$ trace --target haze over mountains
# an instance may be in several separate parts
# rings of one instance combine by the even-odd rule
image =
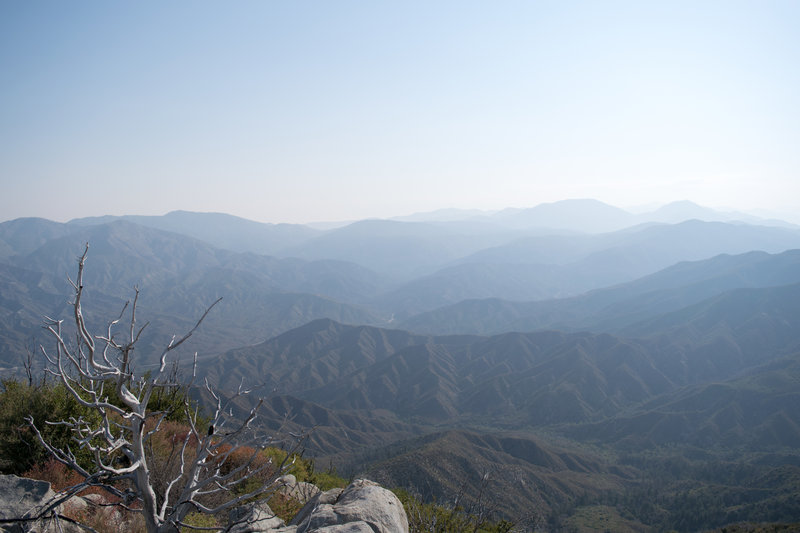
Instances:
[[[714,528],[740,519],[800,521],[800,511],[786,496],[798,494],[800,461],[800,226],[733,213],[720,213],[684,201],[641,216],[592,200],[574,200],[494,213],[448,210],[389,220],[365,220],[325,231],[301,225],[263,224],[221,214],[174,212],[161,217],[124,216],[81,219],[64,224],[40,219],[19,219],[0,224],[0,362],[4,375],[19,373],[27,350],[40,341],[42,316],[68,318],[68,281],[85,242],[90,242],[85,279],[89,325],[102,330],[137,286],[141,289],[140,315],[151,322],[138,351],[142,371],[166,339],[189,328],[212,300],[224,297],[186,349],[199,351],[200,373],[226,392],[245,381],[269,397],[265,415],[276,426],[288,412],[293,429],[314,428],[307,451],[352,473],[367,472],[386,483],[406,486],[439,500],[460,489],[475,495],[485,471],[496,494],[514,494],[496,504],[505,517],[517,517],[528,504],[552,530],[582,507],[601,506],[624,510],[639,530]],[[723,481],[717,473],[733,462],[742,468]],[[714,508],[714,514],[685,515],[693,505]],[[638,503],[648,490],[656,503],[646,509]],[[723,492],[727,499],[708,499]]]

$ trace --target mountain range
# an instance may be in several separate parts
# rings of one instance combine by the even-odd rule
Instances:
[[[630,531],[699,530],[743,520],[800,521],[800,483],[800,227],[679,202],[640,216],[589,199],[493,213],[450,210],[391,220],[365,220],[326,230],[298,225],[258,223],[222,214],[174,212],[161,217],[126,216],[79,219],[64,224],[41,219],[21,219],[0,223],[0,366],[5,377],[20,375],[26,354],[49,342],[41,330],[42,317],[69,317],[70,277],[87,241],[84,308],[91,328],[101,332],[139,287],[138,315],[150,321],[138,347],[137,371],[145,371],[171,336],[188,330],[213,300],[223,297],[181,355],[198,352],[198,378],[207,378],[225,397],[244,383],[266,398],[262,419],[272,430],[311,431],[306,452],[348,474],[367,474],[385,484],[402,486],[440,502],[458,493],[477,501],[490,486],[494,511],[515,521],[534,520],[544,529],[559,530],[600,508],[617,515]],[[232,413],[245,413],[251,406],[238,399]]]

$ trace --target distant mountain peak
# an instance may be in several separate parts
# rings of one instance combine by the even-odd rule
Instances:
[[[611,205],[596,199],[590,198],[574,198],[568,199],[553,201],[555,202],[541,203],[533,209],[548,206],[577,206],[581,207],[592,206],[596,206],[616,210],[625,211],[622,209]]]
[[[496,211],[488,211],[476,209],[444,208],[431,211],[422,212],[418,212],[408,215],[391,217],[391,220],[410,222],[437,222],[460,221],[489,216],[496,213]]]
[[[564,200],[548,203],[543,203],[531,208],[516,210],[505,210],[491,217],[507,225],[518,228],[549,228],[590,233],[599,233],[619,230],[637,223],[637,219],[633,214],[595,199],[582,198]]]
[[[650,214],[649,218],[664,222],[680,222],[688,219],[721,220],[725,218],[723,213],[718,212],[710,208],[704,207],[688,200],[682,200],[669,203],[661,207]]]

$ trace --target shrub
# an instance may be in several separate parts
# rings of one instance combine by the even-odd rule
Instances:
[[[505,519],[494,522],[466,511],[460,507],[448,507],[434,503],[425,503],[404,489],[394,489],[395,493],[403,504],[409,521],[409,529],[411,533],[461,533],[465,532],[482,533],[509,533],[515,525]]]
[[[0,473],[20,475],[38,464],[44,464],[50,457],[25,420],[30,415],[39,424],[42,435],[50,442],[62,448],[71,448],[81,466],[91,465],[91,457],[88,451],[79,449],[75,444],[71,430],[64,425],[52,424],[44,424],[44,420],[67,420],[80,417],[90,420],[99,418],[96,414],[81,406],[61,384],[42,384],[35,386],[13,380],[6,380],[1,383],[3,389],[0,393]]]

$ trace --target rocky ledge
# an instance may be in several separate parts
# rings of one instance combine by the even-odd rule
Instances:
[[[273,514],[266,503],[258,503],[243,512],[236,513],[231,517],[233,526],[231,533],[309,533],[313,532],[328,533],[407,533],[409,529],[407,518],[401,502],[392,492],[369,480],[358,479],[344,489],[340,488],[318,493],[310,499],[293,520],[287,525]]]
[[[236,533],[408,533],[409,529],[407,518],[401,502],[392,492],[369,480],[361,479],[355,481],[345,488],[334,489],[324,492],[308,484],[296,482],[291,475],[281,479],[282,488],[287,494],[304,496],[307,502],[295,518],[287,525],[273,513],[266,502],[258,502],[231,512],[228,526],[224,531]],[[37,521],[13,521],[22,518],[36,516],[56,497],[48,483],[14,476],[0,476],[0,531],[11,533],[52,532],[58,529],[52,525],[52,513]]]

